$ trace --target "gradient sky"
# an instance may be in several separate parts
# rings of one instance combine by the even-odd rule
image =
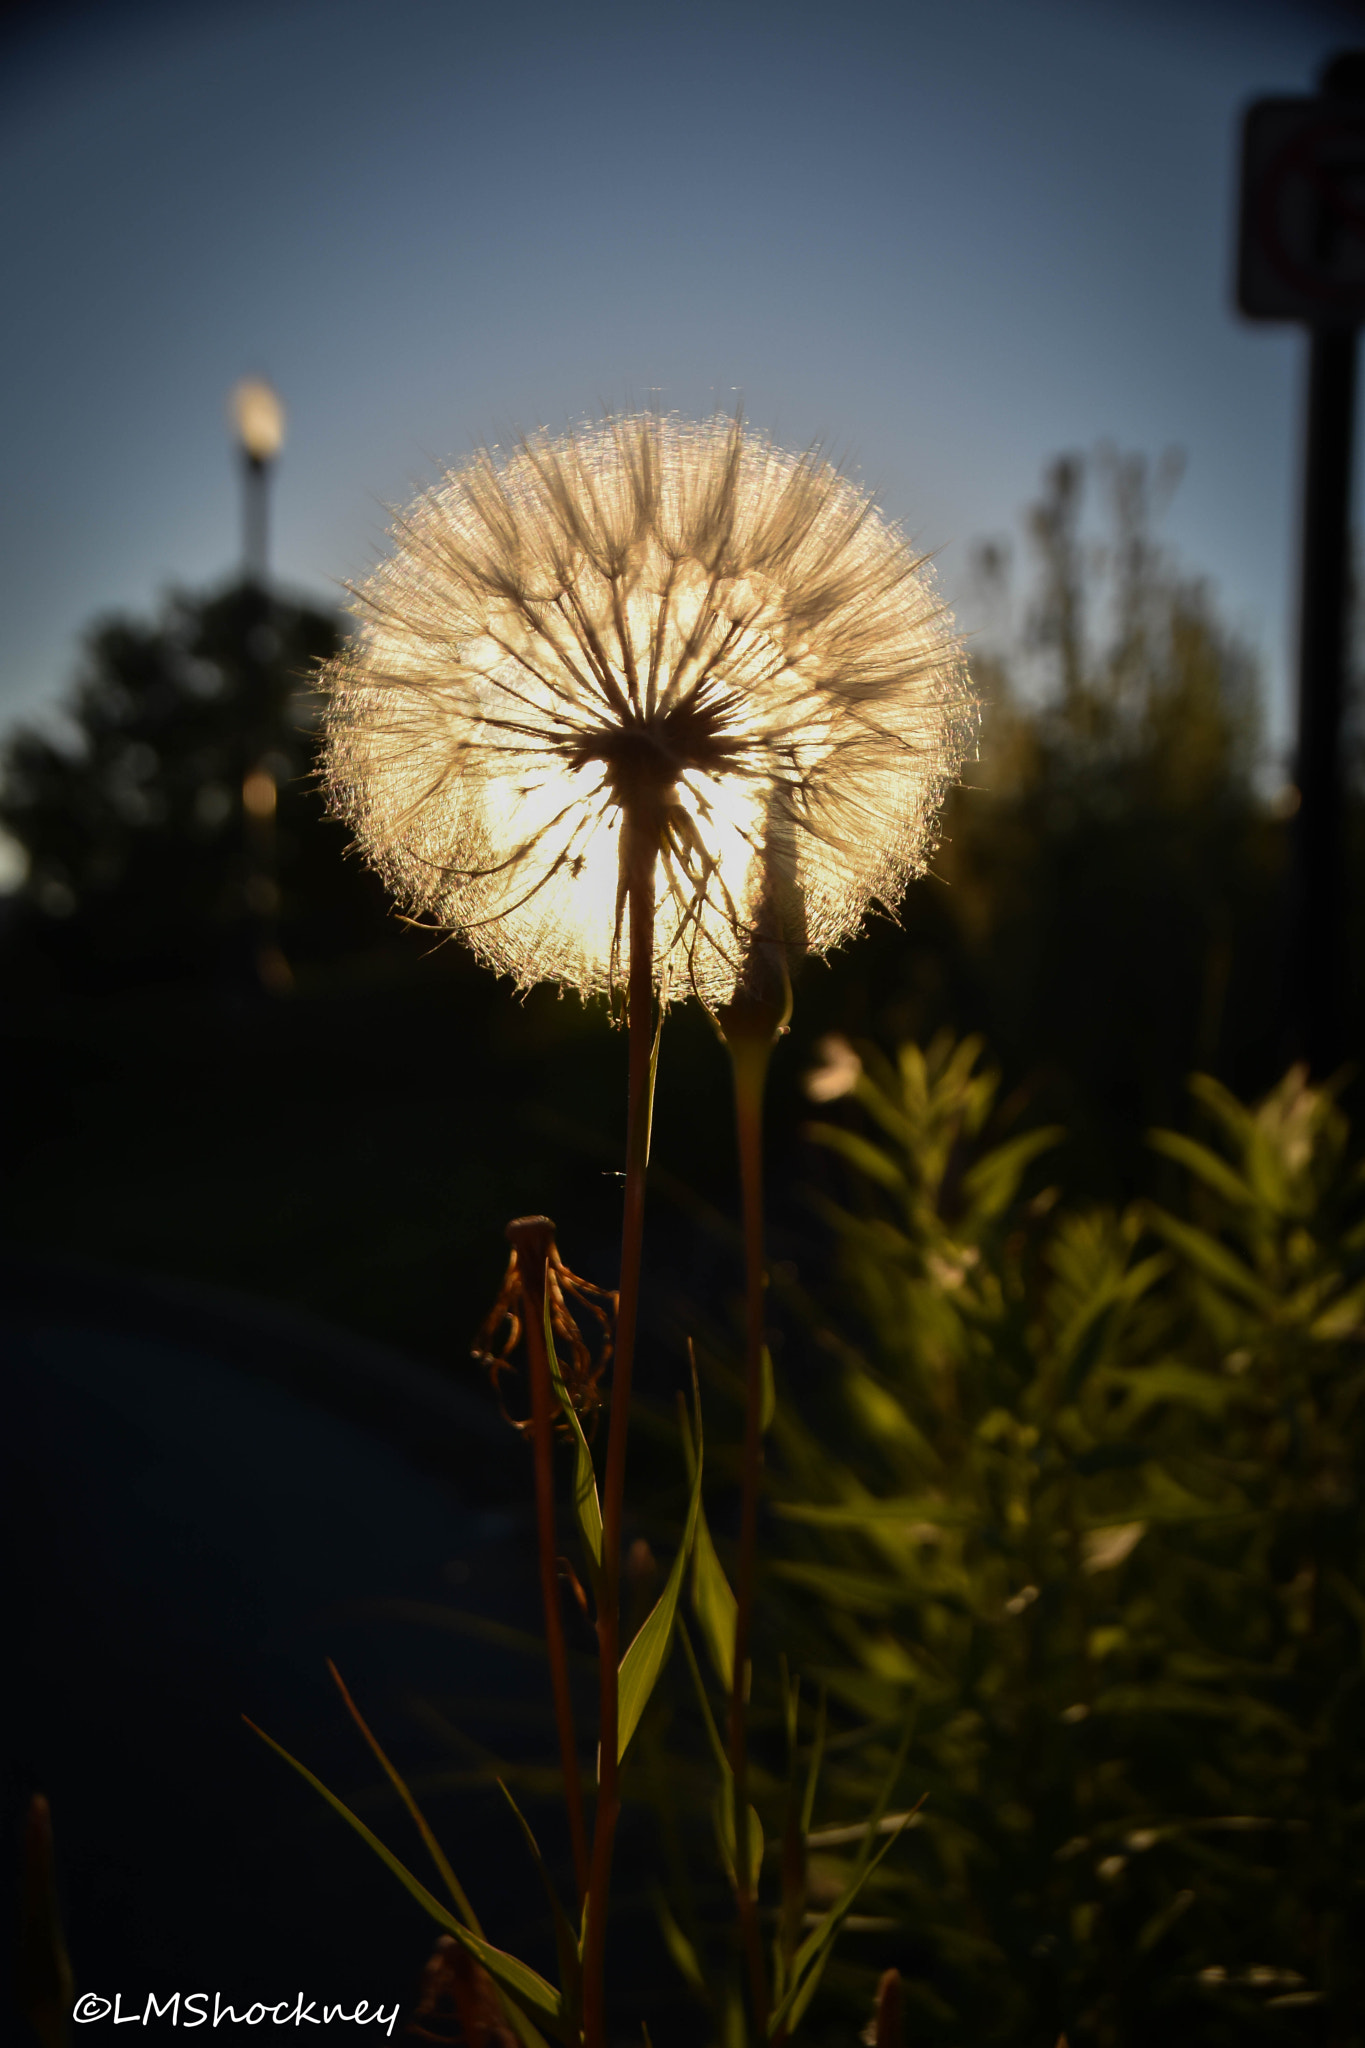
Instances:
[[[1326,54],[1365,35],[1361,9],[1329,0],[927,0],[649,5],[411,0],[181,1],[18,15],[0,45],[0,217],[8,305],[0,339],[7,485],[0,507],[0,726],[55,706],[93,614],[151,607],[166,588],[221,581],[238,553],[237,504],[223,400],[236,377],[265,373],[285,396],[290,429],[277,480],[274,560],[285,581],[324,598],[373,559],[391,504],[482,440],[655,396],[686,413],[733,405],[792,445],[824,437],[938,561],[945,592],[971,616],[971,543],[1012,533],[1050,454],[1109,441],[1154,455],[1178,445],[1188,468],[1163,530],[1263,658],[1275,735],[1284,734],[1293,610],[1296,481],[1304,344],[1296,330],[1247,326],[1230,306],[1237,121],[1251,96],[1309,90]]]

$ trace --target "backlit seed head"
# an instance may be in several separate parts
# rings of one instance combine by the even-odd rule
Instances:
[[[645,414],[523,440],[506,456],[487,450],[420,499],[394,524],[392,553],[355,594],[360,630],[354,647],[328,666],[325,775],[331,802],[406,911],[464,937],[487,963],[524,986],[548,979],[587,993],[616,981],[622,932],[621,827],[627,811],[657,840],[655,978],[664,994],[694,989],[712,1007],[727,1002],[756,934],[819,954],[851,934],[874,901],[891,907],[928,857],[937,808],[971,741],[976,715],[958,639],[923,558],[821,454],[788,455],[727,417],[696,423]]]

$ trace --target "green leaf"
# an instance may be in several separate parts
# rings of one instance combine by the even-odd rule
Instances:
[[[572,2027],[577,2020],[581,2004],[581,1967],[576,1936],[562,1905],[533,1833],[505,1782],[500,1777],[497,1782],[519,1826],[542,1883],[552,1914],[561,1980],[565,1988],[566,2018]]]
[[[735,1879],[734,1782],[730,1761],[716,1725],[695,1653],[685,1625],[679,1622],[679,1630],[707,1736],[717,1768],[720,1781],[713,1804],[713,1822],[722,1862],[731,1880]],[[758,1815],[750,1807],[748,1841],[750,1878],[753,1882],[760,1866],[763,1850],[763,1834]]]
[[[1153,1225],[1173,1248],[1204,1274],[1257,1308],[1264,1308],[1269,1303],[1266,1290],[1247,1267],[1221,1242],[1194,1226],[1182,1222],[1160,1208],[1152,1207],[1147,1212]]]
[[[1170,1401],[1214,1415],[1221,1414],[1226,1407],[1247,1397],[1247,1390],[1235,1382],[1172,1362],[1161,1362],[1115,1372],[1105,1380],[1106,1390],[1122,1388],[1127,1397],[1123,1411],[1125,1427],[1150,1407],[1162,1401]]]
[[[737,1602],[716,1554],[703,1507],[699,1510],[692,1556],[691,1603],[713,1666],[727,1694],[732,1690]]]
[[[662,1893],[656,1889],[653,1895],[653,1902],[661,1933],[670,1957],[689,1986],[709,2008],[711,2001],[703,1970],[695,1948],[675,1919]]]
[[[623,1757],[668,1654],[685,1569],[694,1544],[701,1509],[702,1453],[701,1410],[694,1383],[697,1435],[696,1462],[683,1538],[662,1594],[625,1653],[620,1666],[618,1682],[618,1760]]]
[[[1157,1680],[1152,1683],[1114,1686],[1098,1694],[1092,1702],[1093,1713],[1130,1715],[1153,1714],[1189,1715],[1203,1719],[1245,1722],[1248,1726],[1277,1730],[1294,1749],[1304,1750],[1308,1740],[1302,1723],[1279,1709],[1246,1693],[1226,1696],[1197,1686]]]
[[[1337,1295],[1310,1325],[1310,1335],[1316,1340],[1324,1342],[1338,1342],[1357,1333],[1365,1316],[1365,1282],[1344,1293]]]
[[[816,1731],[812,1746],[807,1779],[801,1810],[800,1828],[803,1836],[810,1835],[819,1776],[823,1760],[827,1723],[827,1696],[822,1688],[817,1718]]]
[[[545,1346],[552,1384],[575,1439],[575,1464],[573,1502],[575,1518],[595,1584],[602,1567],[603,1529],[599,1498],[591,1453],[559,1367],[551,1323],[549,1287],[544,1292]]]
[[[880,1615],[891,1614],[904,1596],[899,1582],[886,1578],[881,1579],[837,1567],[780,1560],[771,1567],[774,1573],[792,1583],[803,1587],[836,1608],[843,1607],[855,1612]]]
[[[748,2036],[746,2012],[743,1997],[737,1985],[732,1983],[723,1989],[719,2033],[720,2048],[748,2048]]]
[[[894,1394],[858,1365],[848,1365],[843,1376],[843,1389],[850,1408],[865,1435],[901,1454],[898,1463],[909,1462],[914,1469],[927,1475],[942,1469],[942,1459],[930,1441],[914,1422]]]
[[[727,1771],[727,1781],[718,1788],[713,1800],[712,1814],[717,1844],[725,1869],[733,1884],[736,1880],[736,1843],[734,1821],[734,1788],[732,1775]],[[748,1889],[755,1890],[764,1852],[764,1836],[760,1818],[751,1804],[747,1809],[747,1863]]]
[[[1020,1136],[986,1154],[962,1176],[962,1194],[981,1220],[994,1218],[1002,1212],[1013,1198],[1025,1171],[1035,1157],[1060,1143],[1066,1134],[1062,1126],[1050,1126]]]
[[[896,1086],[895,1071],[868,1047],[865,1051],[864,1070],[857,1080],[852,1091],[853,1097],[892,1140],[902,1149],[913,1156],[918,1138],[917,1127],[905,1114],[887,1090]],[[884,1069],[882,1082],[877,1081],[871,1070],[874,1065]]]
[[[950,1506],[937,1496],[880,1496],[847,1504],[805,1503],[774,1503],[774,1512],[784,1519],[825,1528],[860,1528],[886,1525],[930,1523],[941,1526],[967,1526],[979,1521],[979,1510],[970,1505]]]
[[[1255,1206],[1254,1193],[1228,1164],[1205,1146],[1181,1134],[1156,1128],[1148,1133],[1148,1142],[1151,1148],[1183,1165],[1229,1202],[1240,1207]]]
[[[794,1771],[799,1724],[800,1687],[801,1682],[799,1674],[793,1677],[790,1673],[785,1652],[780,1652],[779,1657],[779,1680],[783,1705],[783,1718],[787,1742],[788,1768],[788,1783]]]
[[[776,1414],[776,1399],[775,1380],[772,1357],[769,1348],[765,1343],[761,1351],[761,1386],[760,1429],[765,1434],[771,1427]]]
[[[785,2034],[793,2031],[813,1998],[837,1934],[868,1880],[901,1837],[923,1801],[907,1814],[875,1855],[860,1858],[846,1887],[793,1957],[789,1987],[770,2017],[768,2031],[770,2039],[780,2028]],[[876,1823],[869,1822],[869,1841]]]
[[[840,1927],[870,1876],[917,1815],[924,1802],[923,1796],[910,1811],[903,1813],[879,1852],[872,1854],[872,1843],[881,1831],[891,1797],[905,1763],[913,1733],[913,1719],[906,1728],[876,1802],[864,1828],[862,1845],[846,1887],[793,1957],[786,1990],[774,2008],[769,2021],[768,2034],[791,2033],[814,1994]]]
[[[1061,1398],[1064,1403],[1074,1401],[1085,1381],[1096,1365],[1104,1350],[1118,1316],[1120,1304],[1116,1298],[1101,1301],[1080,1323],[1082,1332],[1063,1379]]]
[[[841,1154],[856,1170],[892,1191],[903,1192],[907,1190],[906,1176],[887,1154],[860,1135],[835,1126],[816,1123],[806,1127],[805,1136]]]
[[[722,1780],[727,1780],[730,1773],[730,1763],[713,1715],[698,1662],[685,1624],[679,1620],[678,1628],[709,1743]]]
[[[1189,1077],[1188,1085],[1190,1093],[1207,1108],[1221,1124],[1235,1144],[1244,1151],[1255,1133],[1256,1117],[1224,1085],[1209,1075],[1197,1073]]]
[[[1135,1945],[1138,1955],[1146,1954],[1157,1944],[1194,1901],[1196,1894],[1191,1890],[1182,1890],[1147,1921],[1139,1933]]]
[[[703,1502],[700,1506],[692,1558],[691,1602],[713,1665],[727,1693],[733,1686],[733,1656],[737,1603],[714,1548]],[[683,1394],[677,1395],[680,1432],[690,1483],[695,1481],[697,1460]]]
[[[245,1723],[334,1809],[387,1866],[427,1913],[474,1957],[501,1988],[564,2039],[568,2039],[563,1998],[537,1971],[476,1935],[442,1905],[355,1814],[304,1765],[244,1715]]]

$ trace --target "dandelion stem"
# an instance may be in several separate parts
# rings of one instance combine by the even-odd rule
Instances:
[[[623,807],[621,857],[629,924],[628,1008],[629,1046],[627,1157],[620,1281],[603,1498],[603,1554],[602,1597],[598,1617],[600,1692],[599,1780],[589,1882],[583,1977],[583,2016],[586,2048],[603,2048],[605,2038],[604,1969],[607,1908],[615,1829],[619,1811],[618,1726],[618,1674],[620,1658],[620,1554],[631,1381],[640,1285],[649,1125],[652,1036],[655,875],[662,826],[654,804],[642,802]]]
[[[757,1536],[757,1515],[762,1463],[765,1283],[762,1160],[762,1103],[772,1040],[771,1028],[746,1029],[734,1005],[725,1028],[733,1065],[742,1200],[746,1279],[745,1424],[741,1473],[741,1519],[736,1584],[736,1615],[733,1676],[729,1718],[729,1754],[733,1781],[736,1903],[749,1971],[753,2025],[759,2040],[767,2034],[768,1998],[756,1899],[758,1872],[749,1869],[746,1721]]]
[[[579,1908],[587,1894],[589,1866],[581,1781],[561,1609],[555,1519],[553,1463],[554,1404],[544,1329],[544,1308],[547,1260],[554,1237],[554,1226],[547,1217],[527,1217],[508,1224],[507,1236],[515,1248],[522,1281],[531,1396],[540,1576],[546,1634]]]
[[[759,1491],[761,1482],[765,1369],[764,1318],[765,1303],[762,1108],[771,1050],[791,1015],[791,986],[783,924],[771,874],[734,997],[717,1017],[732,1059],[741,1186],[746,1284],[745,1424],[741,1468],[741,1520],[736,1579],[736,1616],[728,1735],[734,1814],[736,1906],[749,1974],[753,2028],[758,2039],[766,2039],[769,2003],[757,1900],[759,1871],[749,1867],[746,1719],[749,1690]]]

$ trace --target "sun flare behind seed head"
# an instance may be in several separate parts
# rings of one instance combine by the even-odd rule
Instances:
[[[486,963],[524,987],[546,979],[588,993],[620,979],[622,818],[629,808],[658,835],[655,977],[660,989],[726,1003],[756,930],[819,954],[853,933],[873,901],[892,906],[927,859],[937,808],[970,743],[976,717],[959,642],[927,564],[819,452],[791,456],[729,417],[695,423],[649,414],[524,439],[506,456],[486,450],[417,501],[394,525],[392,553],[354,594],[361,627],[353,648],[328,665],[325,776],[332,805],[407,911],[464,937]]]

